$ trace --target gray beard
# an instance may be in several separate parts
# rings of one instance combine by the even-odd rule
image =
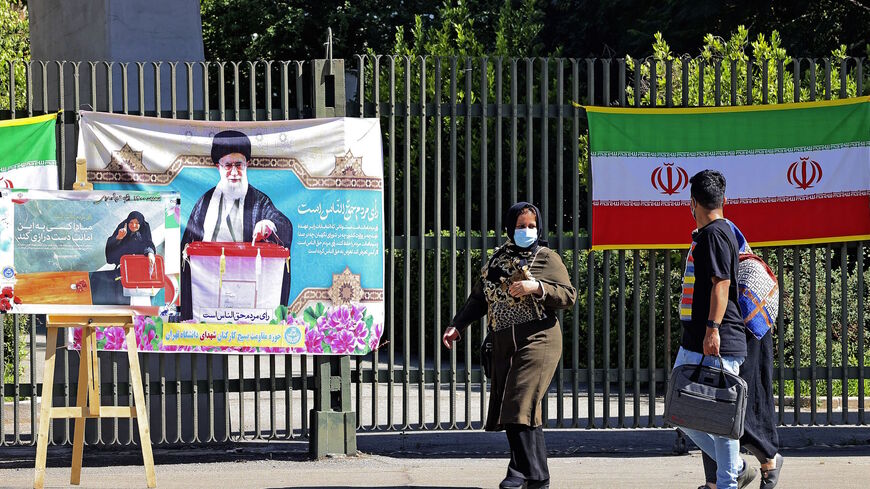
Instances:
[[[232,201],[244,198],[248,190],[248,182],[246,174],[243,174],[240,183],[230,183],[223,174],[217,186],[218,190],[228,199]]]

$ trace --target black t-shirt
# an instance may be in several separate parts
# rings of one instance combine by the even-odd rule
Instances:
[[[687,350],[702,353],[707,321],[709,317],[713,277],[730,280],[727,308],[720,329],[720,354],[724,356],[746,356],[746,338],[745,329],[737,301],[738,244],[733,231],[725,219],[717,219],[693,233],[693,242],[688,255],[683,281],[683,287],[680,306],[680,316],[683,328],[681,344]]]

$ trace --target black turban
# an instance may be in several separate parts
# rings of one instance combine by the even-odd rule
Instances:
[[[214,164],[218,164],[220,159],[225,156],[234,153],[240,153],[245,157],[246,161],[250,161],[251,157],[251,143],[248,137],[244,134],[238,131],[232,130],[226,130],[218,133],[214,136],[211,151],[211,158]]]

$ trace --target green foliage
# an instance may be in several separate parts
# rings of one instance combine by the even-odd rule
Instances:
[[[3,332],[3,381],[8,384],[14,382],[15,377],[23,374],[28,351],[28,344],[27,337],[29,321],[30,316],[6,314],[2,314]],[[17,337],[19,364],[18,370],[16,373],[14,364],[15,346],[16,337]],[[16,329],[16,317],[18,321]]]
[[[334,43],[334,57],[347,59],[370,48],[380,52],[387,52],[392,44],[395,26],[411,24],[413,13],[429,12],[429,2],[422,0],[403,0],[399,2],[385,2],[378,0],[348,0],[337,2],[314,2],[299,0],[200,0],[205,58],[211,61],[230,61],[263,59],[284,60],[305,60],[324,57],[328,28],[332,28]]]
[[[663,106],[667,104],[667,88],[670,83],[673,105],[682,105],[685,75],[688,80],[688,105],[698,106],[703,96],[703,105],[716,105],[717,79],[719,83],[719,105],[739,105],[767,103],[778,103],[779,84],[782,85],[782,103],[795,102],[795,84],[799,87],[799,100],[806,101],[814,96],[820,98],[827,96],[825,64],[815,65],[815,76],[805,69],[809,67],[808,61],[803,60],[799,70],[799,81],[795,80],[794,59],[787,54],[778,31],[774,30],[769,37],[760,32],[754,41],[750,42],[748,29],[741,25],[727,40],[712,34],[705,35],[700,57],[675,56],[661,32],[654,34],[653,54],[645,60],[638,60],[626,55],[629,81],[627,89],[628,104],[634,104],[636,96],[634,82],[639,65],[641,78],[640,103],[650,106],[652,94],[651,66],[655,67],[656,105]],[[841,87],[841,62],[846,59],[846,46],[842,45],[831,52],[831,98],[841,98],[840,88],[844,89],[845,97],[855,97],[857,90],[854,65],[848,69]],[[748,72],[752,82],[751,97],[747,89]],[[668,80],[668,66],[672,73]]]
[[[22,61],[30,60],[28,14],[25,2],[18,0],[0,0],[0,93],[9,94],[10,62],[17,61],[14,66],[15,88],[15,107],[23,107],[26,103],[26,66]],[[9,96],[2,96],[0,100],[0,109],[9,109]]]

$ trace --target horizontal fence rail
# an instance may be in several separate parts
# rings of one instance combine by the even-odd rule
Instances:
[[[360,55],[344,61],[346,116],[380,118],[383,135],[385,169],[387,322],[380,350],[352,360],[352,394],[359,430],[473,429],[483,426],[489,385],[479,366],[476,350],[486,329],[485,320],[473,325],[452,351],[441,348],[440,335],[468,293],[486,256],[505,240],[501,213],[518,199],[537,203],[551,247],[560,253],[579,292],[576,306],[560,314],[565,341],[562,359],[542,408],[548,427],[613,428],[662,427],[664,387],[679,343],[680,323],[675,311],[686,250],[589,251],[590,218],[587,121],[580,105],[651,106],[710,106],[779,103],[860,96],[868,93],[868,62],[862,58],[805,58],[784,60],[488,58]],[[254,61],[236,62],[9,62],[0,77],[0,120],[62,111],[57,137],[60,187],[72,188],[80,108],[176,119],[228,121],[297,119],[314,116],[312,61]],[[780,279],[780,316],[774,330],[777,419],[780,425],[864,425],[870,354],[865,346],[869,250],[865,242],[761,249],[760,253]],[[212,443],[308,437],[308,410],[313,407],[314,368],[311,357],[141,353],[143,380],[155,444]],[[33,445],[45,334],[43,316],[14,316],[0,334],[0,362],[8,366],[1,381],[0,446]],[[104,406],[129,403],[126,358],[121,353],[100,353]],[[62,350],[58,360],[54,405],[72,406],[79,352]],[[87,443],[121,445],[137,442],[127,420],[102,420],[86,436]],[[70,422],[55,421],[51,439],[57,444],[71,443]]]

